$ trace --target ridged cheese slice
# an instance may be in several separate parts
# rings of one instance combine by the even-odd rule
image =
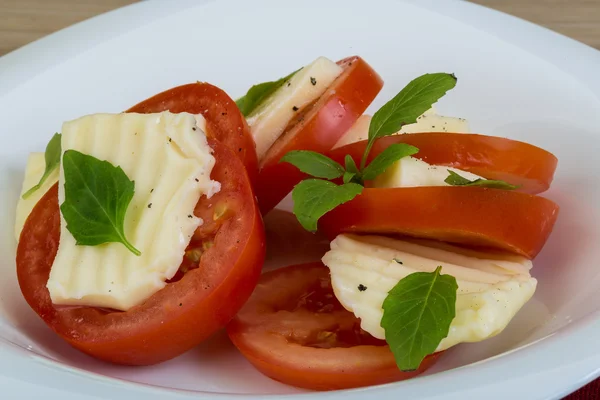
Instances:
[[[331,249],[321,260],[330,268],[332,285],[336,296],[342,305],[361,319],[361,327],[376,338],[385,339],[385,333],[380,324],[383,314],[382,304],[388,293],[400,280],[414,272],[431,272],[441,265],[442,273],[454,276],[459,286],[456,305],[456,316],[452,322],[448,336],[438,345],[437,352],[462,342],[477,342],[491,337],[501,332],[520,309],[533,295],[538,282],[528,274],[532,263],[523,257],[466,250],[454,246],[424,241],[406,241],[376,236],[359,236],[342,234],[331,243]]]
[[[28,158],[26,166],[24,180],[23,180],[21,193],[17,204],[14,230],[15,238],[18,243],[21,232],[26,220],[33,208],[41,198],[58,180],[59,171],[57,167],[42,184],[40,188],[34,192],[25,200],[21,197],[24,193],[37,184],[45,171],[45,153],[31,153]]]
[[[303,108],[319,98],[341,73],[343,69],[332,61],[324,57],[320,57],[299,71],[285,84],[264,102],[257,110],[246,118],[249,125],[256,144],[256,149],[259,160],[263,158],[267,151],[280,136],[294,116]]]
[[[467,120],[462,118],[450,117],[439,115],[434,106],[432,108],[419,117],[415,123],[404,126],[397,134],[401,134],[427,132],[442,132],[465,133],[470,133],[469,125]],[[368,115],[362,115],[342,138],[336,144],[334,148],[340,147],[352,143],[367,139],[370,122],[372,117]]]
[[[202,195],[210,196],[221,188],[219,184],[209,178],[215,161],[205,135],[196,122],[197,116],[185,113],[175,114],[166,112],[157,114],[95,114],[65,123],[62,130],[62,151],[73,149],[121,167],[128,177],[135,182],[135,193],[126,213],[125,228],[126,237],[142,254],[138,258],[120,243],[110,243],[97,246],[77,246],[62,217],[59,248],[51,270],[47,286],[53,303],[64,305],[83,305],[125,310],[139,304],[165,286],[165,281],[176,273],[193,234],[202,221],[193,214],[196,203]],[[59,205],[64,201],[64,172],[61,165],[59,181]]]

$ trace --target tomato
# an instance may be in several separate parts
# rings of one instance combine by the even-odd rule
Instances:
[[[315,103],[299,113],[269,150],[261,162],[256,192],[262,214],[266,214],[280,202],[304,176],[296,167],[286,163],[279,163],[282,157],[291,150],[308,150],[324,153],[330,150],[335,144],[363,113],[382,88],[383,82],[376,72],[360,57],[351,57],[337,63],[345,70]]]
[[[329,238],[333,238],[341,233],[363,233],[387,235],[404,235],[438,240],[478,247],[487,247],[499,249],[522,255],[531,259],[537,255],[544,245],[552,230],[560,208],[554,202],[538,196],[512,191],[475,187],[415,187],[413,188],[367,188],[354,199],[334,209],[321,218],[319,226]]]
[[[59,241],[60,218],[56,185],[38,202],[24,225],[17,251],[17,276],[22,293],[30,306],[57,334],[77,349],[105,361],[129,365],[149,365],[173,358],[195,346],[226,324],[248,299],[260,276],[265,250],[263,225],[247,174],[242,163],[230,149],[214,139],[208,139],[217,160],[210,177],[221,183],[221,190],[209,199],[203,196],[196,205],[195,214],[204,220],[204,224],[196,231],[188,249],[199,255],[199,261],[184,263],[186,267],[179,277],[139,305],[124,312],[113,311],[90,307],[54,307],[46,286]]]
[[[344,389],[386,383],[414,377],[430,367],[440,355],[435,354],[426,358],[415,372],[400,372],[386,342],[375,338],[360,328],[360,320],[343,308],[334,295],[328,269],[319,262],[288,267],[263,274],[258,286],[247,303],[227,327],[229,337],[242,354],[260,371],[271,378],[290,385],[317,390],[327,390]]]
[[[407,143],[420,149],[419,153],[415,156],[431,164],[453,167],[470,172],[489,179],[499,179],[521,187],[517,190],[528,193],[541,193],[550,187],[557,164],[557,159],[552,153],[530,144],[504,138],[473,134],[451,133],[420,133],[389,136],[378,140],[374,145],[368,157],[369,162],[393,143]],[[359,164],[367,144],[366,140],[347,145],[331,151],[328,156],[344,165],[344,158],[347,153]]]
[[[176,113],[187,112],[193,114],[202,114],[207,122],[207,136],[217,139],[235,152],[245,165],[252,183],[256,182],[258,171],[258,161],[253,138],[245,119],[232,99],[222,90],[208,83],[197,82],[176,87],[158,94],[130,108],[127,112],[136,113],[156,113],[166,111]]]

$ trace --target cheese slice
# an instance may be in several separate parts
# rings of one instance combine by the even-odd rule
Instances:
[[[220,189],[219,183],[209,179],[215,161],[205,135],[196,122],[197,116],[185,113],[175,114],[166,112],[157,114],[95,114],[65,123],[62,130],[62,151],[73,149],[121,167],[128,177],[135,182],[135,193],[126,213],[125,236],[142,254],[138,258],[120,243],[111,243],[95,246],[77,246],[61,215],[60,242],[47,285],[52,301],[60,305],[81,305],[126,310],[140,303],[165,286],[165,281],[173,277],[177,271],[193,233],[202,221],[193,214],[196,203],[202,195],[210,196]],[[61,164],[59,180],[59,205],[65,200],[64,171]]]
[[[361,319],[361,327],[376,338],[385,339],[385,331],[380,325],[383,314],[382,304],[388,293],[399,281],[414,272],[431,272],[442,265],[442,274],[454,275],[458,284],[456,315],[451,324],[448,336],[438,345],[437,352],[462,342],[477,342],[494,336],[502,331],[525,303],[533,296],[537,281],[528,274],[532,266],[531,261],[519,256],[496,253],[486,253],[428,241],[406,241],[376,236],[357,236],[344,234],[337,237],[331,244],[331,249],[321,260],[330,268],[332,285],[335,295],[343,306]]]
[[[413,157],[404,157],[393,164],[381,174],[376,177],[373,181],[372,186],[379,188],[408,187],[435,186],[450,186],[444,181],[449,175],[449,170],[454,172],[462,177],[472,181],[482,177],[472,173],[451,167],[431,165],[426,162]]]
[[[16,209],[16,214],[14,230],[15,238],[18,242],[23,227],[27,218],[37,203],[41,198],[58,180],[59,171],[57,167],[47,178],[42,184],[39,189],[34,192],[25,200],[21,197],[24,193],[37,184],[45,171],[45,153],[30,153],[27,161],[22,188]]]
[[[333,82],[342,73],[342,68],[332,61],[324,57],[320,57],[296,73],[287,83],[282,86],[262,104],[258,108],[258,109],[246,118],[249,125],[256,144],[257,154],[260,161],[267,151],[284,131],[286,127],[295,115],[308,105],[320,97]]]
[[[437,114],[435,106],[416,119],[416,123],[405,125],[397,134],[417,133],[426,132],[441,132],[464,133],[470,133],[469,125],[467,120],[462,118],[448,117]],[[339,139],[334,148],[340,147],[352,143],[368,139],[368,130],[372,117],[368,115],[362,115],[342,138]]]

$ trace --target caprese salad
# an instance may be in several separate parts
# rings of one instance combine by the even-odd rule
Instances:
[[[212,84],[196,82],[164,91],[119,114],[91,114],[63,124],[42,153],[32,153],[28,159],[15,223],[17,278],[26,302],[57,335],[79,350],[101,360],[127,365],[151,365],[179,356],[225,326],[231,341],[258,370],[279,382],[316,390],[333,390],[391,382],[416,376],[433,364],[446,349],[461,343],[481,341],[499,334],[534,293],[538,282],[531,275],[532,261],[544,245],[558,216],[558,205],[538,194],[549,188],[558,162],[554,155],[534,145],[508,139],[469,133],[467,120],[438,115],[433,105],[458,83],[455,75],[444,73],[426,74],[416,78],[371,116],[363,114],[382,88],[383,80],[361,57],[351,57],[337,62],[322,57],[280,79],[255,85],[236,101]],[[280,245],[266,233],[262,217],[270,212],[275,225],[284,226],[275,236],[290,236],[294,247],[303,248],[325,239],[329,244],[314,262],[261,273],[267,247]],[[294,204],[292,221],[274,207],[290,193]]]

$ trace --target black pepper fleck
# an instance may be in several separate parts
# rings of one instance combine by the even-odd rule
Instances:
[[[293,106],[292,110],[293,108],[293,111],[297,111],[300,109],[296,106]]]
[[[149,203],[147,207],[150,208],[152,207],[152,203]]]
[[[367,287],[362,284],[359,284],[358,286],[358,290],[362,292],[367,290]]]
[[[310,77],[311,84],[314,86],[318,83],[317,82],[316,78],[312,77]]]
[[[190,214],[189,213],[188,218],[192,218],[194,217]]]
[[[242,150],[242,148],[240,148],[239,147],[238,152],[241,152]]]
[[[403,265],[403,262],[397,259],[394,259],[394,261],[401,265]]]
[[[221,114],[222,116],[226,116],[228,114],[226,112],[222,112]]]
[[[168,139],[169,143],[173,142],[172,141],[172,139],[170,136]]]
[[[151,194],[154,190],[154,189],[153,187],[150,191]]]
[[[287,84],[287,87],[290,87],[291,85],[291,84],[289,81]]]
[[[199,182],[199,179],[195,178],[195,181],[198,182]]]
[[[179,303],[180,308],[182,305],[182,303]]]
[[[196,127],[192,127],[192,130],[195,131],[198,129]]]

